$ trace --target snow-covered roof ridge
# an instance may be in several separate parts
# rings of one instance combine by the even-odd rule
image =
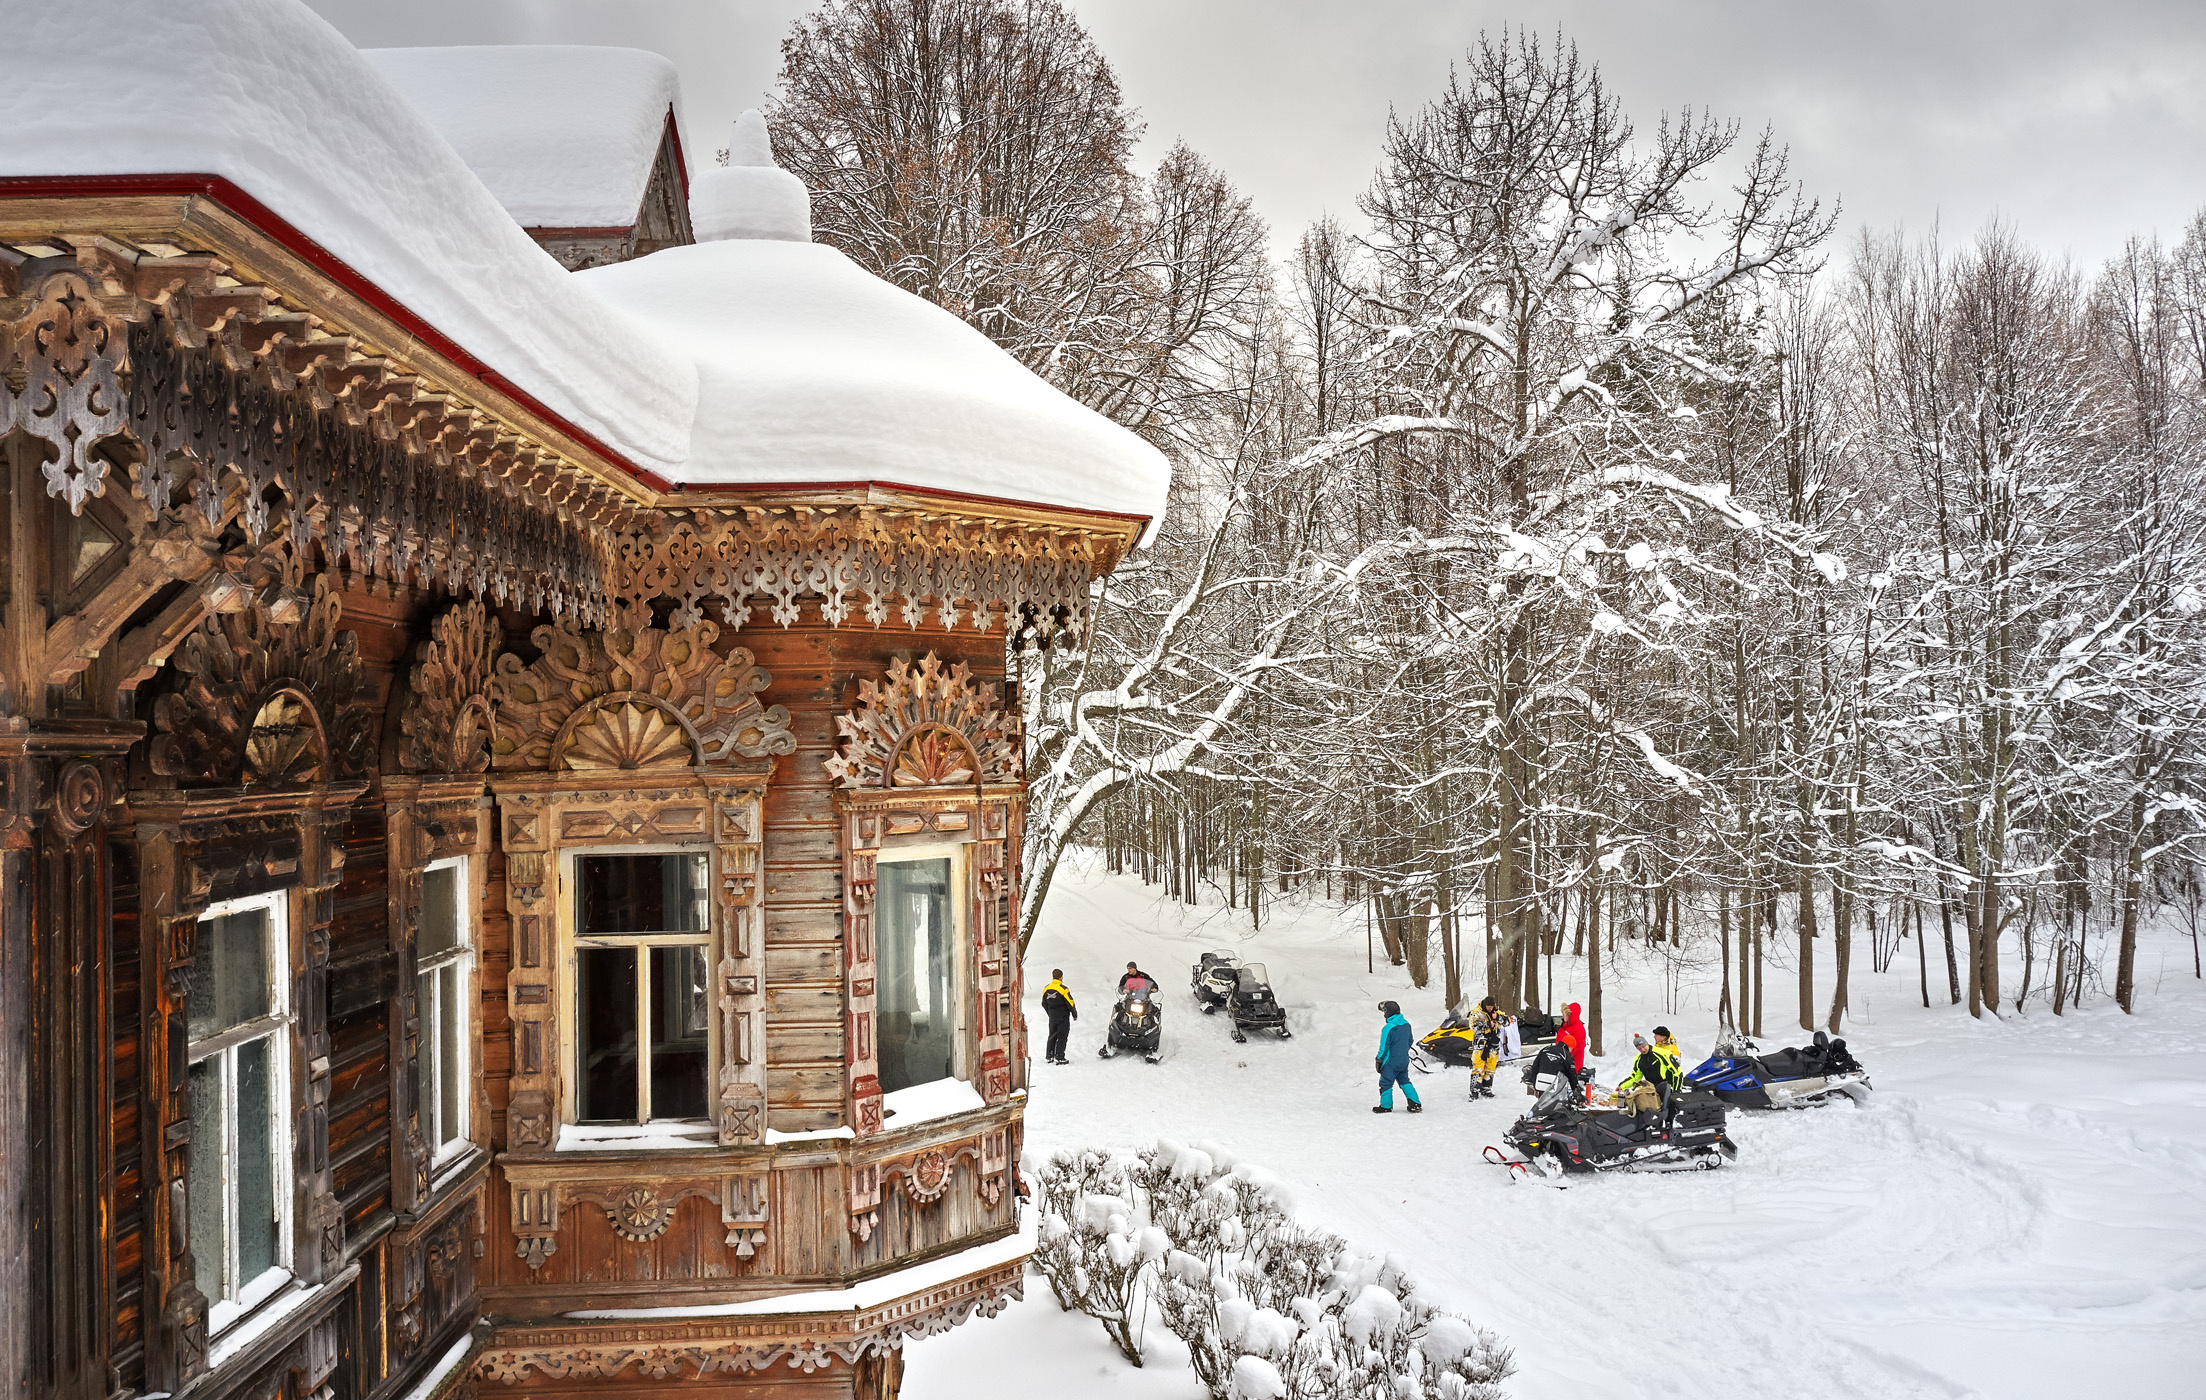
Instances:
[[[679,83],[675,66],[660,54],[630,48],[559,45],[487,45],[363,50],[364,56],[453,147],[518,223],[528,227],[567,228],[627,227],[635,223],[671,115],[679,132]]]
[[[696,375],[691,363],[590,293],[533,242],[453,149],[339,32],[295,0],[201,0],[187,7],[139,0],[72,0],[69,4],[12,7],[8,41],[0,49],[0,176],[63,177],[206,175],[224,178],[527,395],[649,472],[679,476],[696,407]]]

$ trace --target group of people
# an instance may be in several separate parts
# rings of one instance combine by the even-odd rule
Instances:
[[[1659,1113],[1665,1094],[1682,1086],[1684,1075],[1681,1050],[1667,1026],[1655,1026],[1652,1040],[1635,1032],[1633,1068],[1615,1091],[1618,1105],[1636,1114]],[[1493,1079],[1502,1062],[1522,1054],[1515,1019],[1499,1009],[1493,997],[1483,999],[1468,1020],[1472,1043],[1470,1099],[1493,1096]],[[1408,1113],[1421,1113],[1424,1107],[1408,1075],[1415,1034],[1396,1001],[1378,1003],[1384,1021],[1375,1066],[1379,1075],[1379,1102],[1373,1113],[1392,1113],[1394,1087],[1402,1088]],[[1554,1040],[1570,1053],[1570,1078],[1581,1095],[1591,1087],[1585,1068],[1589,1039],[1580,1003],[1568,1003]]]
[[[1045,1055],[1046,1063],[1067,1065],[1066,1051],[1071,1025],[1078,1015],[1075,999],[1063,980],[1063,969],[1052,969],[1051,979],[1045,986],[1041,1000],[1048,1027]],[[1161,985],[1130,960],[1119,981],[1119,991],[1122,996],[1130,990],[1157,991]]]

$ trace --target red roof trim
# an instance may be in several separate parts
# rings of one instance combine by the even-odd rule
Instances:
[[[204,197],[229,209],[392,320],[467,373],[518,402],[642,484],[659,491],[670,489],[665,478],[636,464],[505,378],[356,270],[225,177],[208,174],[0,177],[0,197],[67,197],[106,194],[175,195]]]

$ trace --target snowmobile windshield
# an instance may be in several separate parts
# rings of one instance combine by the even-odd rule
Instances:
[[[1268,980],[1265,964],[1247,964],[1240,967],[1237,972],[1237,984],[1239,989],[1245,992],[1263,989]]]
[[[1126,998],[1126,1006],[1129,1014],[1139,1017],[1146,1015],[1149,1009],[1149,992],[1144,988],[1130,989]]]
[[[1567,1077],[1558,1076],[1553,1084],[1536,1100],[1533,1112],[1537,1117],[1558,1111],[1573,1101],[1575,1087]]]

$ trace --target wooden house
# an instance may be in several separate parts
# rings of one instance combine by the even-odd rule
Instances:
[[[732,166],[696,173],[668,246],[578,274],[554,261],[382,71],[292,0],[78,0],[21,17],[0,57],[0,793],[0,1066],[17,1091],[0,1097],[0,1386],[24,1397],[345,1400],[710,1389],[736,1396],[893,1396],[904,1343],[1016,1298],[1027,1251],[1017,1177],[1027,1062],[1014,931],[1023,800],[1017,657],[1083,627],[1087,595],[1161,511],[1168,473],[1153,449],[1049,389],[965,326],[806,240],[805,194],[745,127]]]

